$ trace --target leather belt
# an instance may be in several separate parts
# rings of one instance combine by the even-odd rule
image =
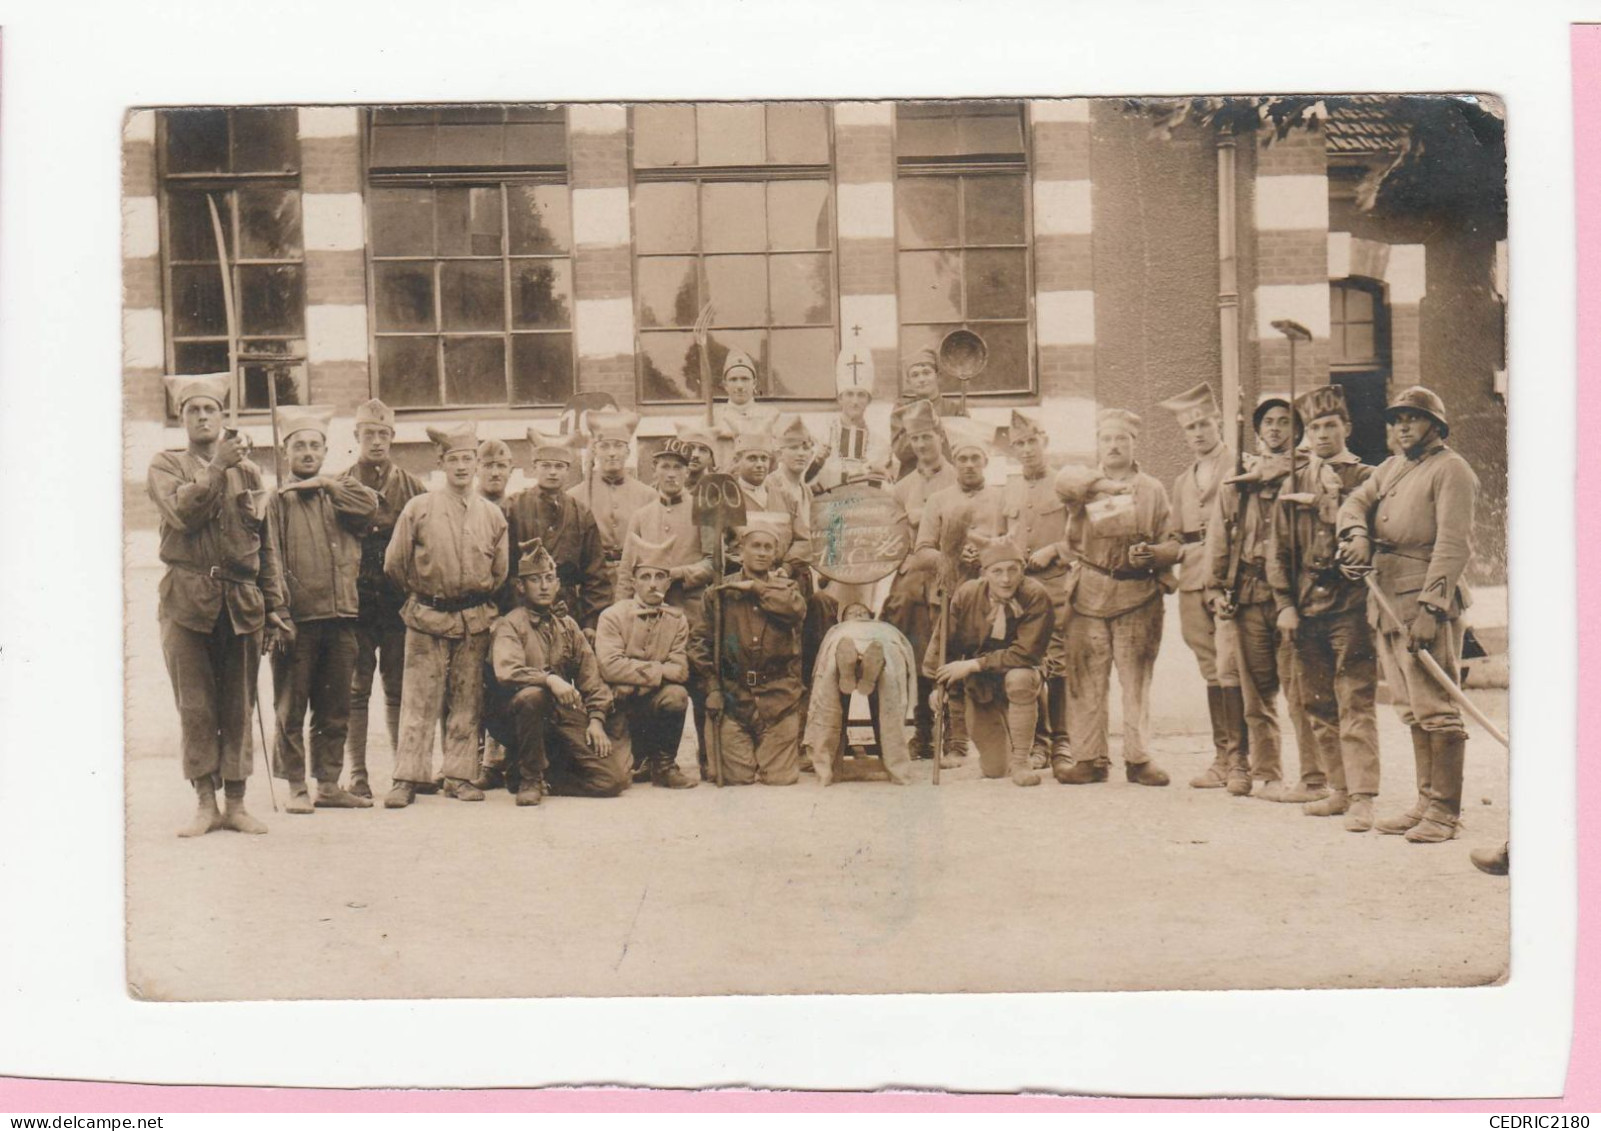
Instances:
[[[420,594],[413,594],[418,603],[441,612],[462,612],[473,608],[493,604],[493,598],[490,593],[481,592],[455,597],[436,597]]]
[[[1266,580],[1266,574],[1265,563],[1256,561],[1241,561],[1238,570],[1238,575],[1243,578],[1252,578]]]
[[[213,566],[204,568],[183,563],[166,563],[169,567],[212,579],[226,584],[243,585],[258,585],[256,577],[241,578],[229,577],[222,572],[220,566]]]
[[[1084,558],[1079,558],[1080,564],[1104,575],[1109,576],[1116,580],[1133,580],[1150,579],[1155,576],[1153,570],[1148,567],[1134,567],[1111,569],[1106,568]]]
[[[1180,537],[1183,544],[1195,544],[1204,541],[1205,533],[1204,529],[1196,531],[1186,531],[1181,533]]]
[[[1395,543],[1375,538],[1372,542],[1375,553],[1408,558],[1421,561],[1432,561],[1432,545],[1408,546],[1403,547]]]

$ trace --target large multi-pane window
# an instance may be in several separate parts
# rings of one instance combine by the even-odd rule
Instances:
[[[632,110],[633,195],[640,399],[647,402],[680,402],[702,398],[700,353],[692,331],[704,307],[711,305],[707,351],[711,377],[717,383],[728,350],[737,346],[758,362],[760,395],[782,399],[832,398],[837,347],[830,133],[827,107],[817,103],[641,104]]]
[[[899,103],[896,122],[898,291],[902,357],[937,346],[950,331],[963,327],[980,335],[988,346],[988,364],[970,386],[973,393],[1030,393],[1034,388],[1029,318],[1031,291],[1026,133],[1022,104],[1017,102]]]
[[[565,112],[561,107],[494,106],[433,109],[382,109],[370,113],[368,138],[371,298],[377,394],[394,407],[550,406],[565,403],[574,390],[572,242]]]
[[[229,371],[230,337],[216,233],[220,227],[238,319],[236,402],[245,409],[267,409],[271,381],[280,404],[306,401],[303,246],[299,176],[300,158],[296,110],[239,108],[165,111],[158,116],[166,345],[169,369],[179,374]],[[214,226],[209,201],[216,205],[218,225]]]

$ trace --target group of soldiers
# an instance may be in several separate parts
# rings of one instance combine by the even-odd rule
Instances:
[[[959,766],[975,749],[983,777],[1092,786],[1109,778],[1108,697],[1114,668],[1121,688],[1125,777],[1144,787],[1170,784],[1150,753],[1150,691],[1168,594],[1177,591],[1181,624],[1206,686],[1215,759],[1190,785],[1303,805],[1306,813],[1433,844],[1458,835],[1466,729],[1456,703],[1418,659],[1427,651],[1445,672],[1458,672],[1477,476],[1446,443],[1450,421],[1439,397],[1418,386],[1400,393],[1386,411],[1393,456],[1373,469],[1346,449],[1352,422],[1339,385],[1261,398],[1252,416],[1257,452],[1231,451],[1209,384],[1166,402],[1195,456],[1170,491],[1138,466],[1142,419],[1120,408],[1097,413],[1095,463],[1054,466],[1045,423],[1015,410],[1006,428],[983,427],[942,391],[932,350],[907,358],[887,436],[867,421],[874,383],[870,355],[847,346],[837,369],[839,411],[819,443],[803,421],[756,400],[757,365],[736,349],[723,362],[724,402],[711,424],[682,426],[634,475],[628,469],[638,417],[615,409],[589,413],[565,436],[529,430],[531,487],[509,496],[512,450],[467,424],[428,427],[443,480],[434,490],[392,460],[395,413],[375,399],[356,410],[357,463],[338,475],[323,472],[332,410],[289,405],[277,413],[279,484],[268,489],[244,439],[226,426],[229,374],[167,378],[189,445],[154,457],[148,484],[161,516],[160,624],[198,810],[179,835],[267,830],[244,806],[258,657],[270,656],[277,722],[271,769],[290,784],[289,812],[370,807],[368,702],[380,684],[395,762],[384,806],[403,809],[428,792],[473,802],[503,784],[526,806],[548,795],[616,796],[638,779],[675,790],[697,785],[676,763],[686,718],[694,718],[702,780],[790,785],[807,769],[829,782],[854,691],[868,696],[886,772],[902,784],[917,757]],[[916,536],[899,567],[877,584],[841,584],[817,572],[811,500],[831,488],[865,482],[890,493]],[[1380,817],[1375,690],[1381,668],[1413,740],[1418,794],[1409,809]],[[738,479],[746,521],[724,534],[697,520],[694,488],[715,469]],[[1285,778],[1277,700],[1282,693],[1297,742],[1298,774]],[[1005,447],[1021,472],[992,484],[989,463]]]

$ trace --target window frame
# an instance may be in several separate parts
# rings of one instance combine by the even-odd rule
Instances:
[[[896,100],[892,124],[892,146],[897,337],[897,353],[900,360],[908,356],[905,328],[946,325],[981,332],[973,325],[1024,325],[1025,333],[1026,388],[999,390],[969,390],[967,396],[996,402],[1037,401],[1040,396],[1039,354],[1035,303],[1036,249],[1033,208],[1034,160],[1031,106],[1026,99],[961,99],[931,100]],[[937,250],[965,252],[972,250],[1022,250],[1024,265],[1024,313],[1018,318],[967,319],[967,288],[964,276],[961,297],[963,318],[955,323],[906,319],[902,297],[902,253]],[[965,236],[966,218],[964,206],[967,178],[987,176],[1021,176],[1023,183],[1023,236],[1020,244],[969,244],[961,242],[946,248],[911,248],[903,246],[899,188],[903,179],[931,177],[955,178],[958,192],[957,215],[960,233]],[[1003,159],[987,155],[908,157],[901,153],[900,110],[907,105],[927,106],[945,103],[966,106],[976,102],[1013,104],[1017,108],[1023,149],[1019,158]],[[903,364],[896,371],[897,397],[903,392]]]
[[[231,249],[229,278],[235,308],[237,351],[233,353],[232,396],[239,415],[261,417],[270,413],[270,406],[252,406],[246,401],[246,367],[281,366],[297,371],[297,395],[305,402],[311,401],[306,319],[306,257],[303,202],[304,155],[296,123],[296,159],[294,171],[232,171],[172,172],[168,166],[168,115],[184,108],[167,108],[156,113],[155,157],[158,206],[164,360],[166,373],[178,374],[178,346],[193,343],[217,343],[228,349],[231,341],[226,327],[218,335],[181,335],[176,333],[174,267],[219,267],[215,261],[177,260],[173,254],[171,219],[173,190],[177,186],[179,194],[205,197],[220,193],[226,200],[219,217],[225,225],[225,249]],[[244,259],[242,253],[238,191],[254,185],[274,186],[295,193],[301,200],[300,250],[298,259]],[[248,334],[243,325],[241,268],[283,266],[298,266],[301,272],[300,329],[299,335]],[[247,340],[277,340],[300,343],[300,349],[274,354],[248,351],[244,345]],[[294,107],[262,106],[217,107],[227,114],[230,161],[233,149],[235,111],[278,110],[295,115]],[[168,420],[176,419],[170,404],[163,407]]]
[[[381,399],[384,392],[378,343],[384,339],[435,338],[435,357],[439,400],[436,404],[394,405],[397,413],[475,412],[562,408],[579,392],[579,356],[577,344],[577,247],[572,228],[573,156],[570,103],[524,103],[528,106],[550,106],[562,111],[565,166],[473,166],[467,167],[374,169],[372,162],[374,111],[397,107],[371,106],[362,108],[360,135],[365,273],[367,292],[367,330],[372,390]],[[440,255],[437,249],[429,256],[378,256],[373,235],[373,189],[496,188],[500,203],[500,252],[495,256]],[[513,255],[510,249],[509,187],[520,186],[559,186],[567,190],[567,251],[555,255]],[[498,330],[448,330],[444,329],[442,271],[446,263],[493,263],[501,263],[502,317]],[[568,265],[570,320],[566,329],[515,329],[512,325],[512,268],[516,262],[534,260],[564,261]],[[377,266],[386,263],[430,264],[435,328],[427,331],[379,331]],[[449,399],[444,351],[448,340],[497,337],[503,342],[504,400],[493,402],[456,402]],[[518,401],[513,398],[513,347],[516,337],[564,337],[569,343],[568,393],[562,401]]]
[[[763,107],[788,102],[818,105],[823,109],[827,164],[774,163],[723,165],[636,166],[635,110],[648,105],[686,105],[698,108],[699,102],[629,102],[627,127],[628,189],[631,215],[639,184],[686,183],[695,185],[697,240],[700,244],[701,188],[707,183],[754,183],[762,185],[784,181],[823,181],[826,185],[830,221],[828,246],[818,251],[715,252],[711,255],[759,255],[767,266],[776,255],[827,254],[829,261],[830,306],[828,326],[833,336],[832,352],[836,355],[841,347],[840,286],[840,247],[835,103],[814,99],[755,99],[742,102]],[[682,327],[645,329],[641,318],[643,297],[640,284],[641,259],[694,258],[699,289],[708,288],[705,264],[707,253],[702,246],[689,253],[641,253],[637,221],[630,228],[630,279],[635,335],[634,385],[637,405],[655,408],[675,408],[704,404],[705,394],[694,400],[674,400],[647,396],[644,381],[644,335],[657,331],[684,332]],[[771,296],[769,292],[768,321],[758,326],[714,326],[707,330],[710,339],[720,330],[737,333],[755,331],[771,335],[773,329],[823,329],[822,325],[775,324],[771,319]],[[761,401],[797,407],[832,403],[834,397],[777,395],[766,389],[756,394]],[[761,384],[771,387],[770,357],[756,360],[762,369]],[[722,374],[713,371],[713,401],[725,396],[717,386]]]
[[[1353,323],[1357,325],[1370,324],[1373,328],[1374,351],[1370,359],[1358,361],[1337,361],[1331,344],[1330,371],[1336,373],[1359,373],[1382,371],[1388,375],[1393,369],[1393,347],[1391,341],[1390,311],[1386,285],[1382,281],[1354,275],[1329,281],[1331,299],[1334,293],[1355,290],[1366,293],[1372,301],[1373,318],[1371,323]],[[1342,327],[1352,325],[1348,319],[1334,321],[1331,301],[1331,339],[1337,325]],[[1343,314],[1345,301],[1342,296],[1341,303]],[[1341,335],[1342,351],[1345,338]]]

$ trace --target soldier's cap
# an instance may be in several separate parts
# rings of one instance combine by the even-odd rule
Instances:
[[[549,435],[530,427],[526,431],[528,441],[531,447],[531,462],[536,463],[544,461],[559,462],[571,466],[575,458],[573,443],[577,438],[575,434]]]
[[[1136,413],[1120,408],[1105,408],[1098,412],[1096,418],[1096,428],[1097,434],[1110,429],[1125,431],[1135,439],[1139,437],[1142,426],[1142,420]]]
[[[741,544],[752,534],[762,533],[771,535],[776,541],[781,542],[789,522],[789,516],[781,512],[757,511],[748,511],[746,523],[737,528],[737,535]]]
[[[777,423],[778,431],[778,443],[780,447],[808,446],[815,442],[803,419],[797,414],[790,414],[780,418]]]
[[[557,571],[556,562],[544,547],[541,538],[519,543],[519,552],[518,577],[523,578]]]
[[[1037,436],[1043,440],[1048,440],[1048,436],[1037,422],[1014,409],[1011,414],[1008,432],[1008,441],[1014,445],[1023,439]]]
[[[908,436],[926,432],[938,432],[941,428],[941,420],[932,402],[926,399],[918,399],[895,407],[891,412],[892,421]]]
[[[666,570],[671,568],[670,551],[673,545],[673,539],[658,543],[648,542],[636,533],[628,536],[635,555],[632,565],[634,571],[644,568],[654,568]]]
[[[914,365],[925,364],[932,366],[938,373],[939,367],[938,355],[934,349],[925,347],[917,350],[910,354],[903,362],[903,371],[908,372]]]
[[[1337,416],[1348,424],[1351,422],[1345,392],[1342,386],[1335,384],[1331,384],[1310,389],[1297,398],[1296,411],[1301,421],[1310,422],[1329,415]]]
[[[189,399],[206,398],[215,401],[219,407],[226,407],[232,390],[232,376],[227,373],[165,375],[163,381],[169,399],[179,414]]]
[[[1210,384],[1205,381],[1176,396],[1160,402],[1158,406],[1173,413],[1180,427],[1184,427],[1198,420],[1221,417],[1221,410]]]
[[[374,398],[368,400],[357,407],[353,424],[358,428],[364,424],[378,425],[394,429],[396,420],[394,411],[381,400]]]
[[[671,460],[687,467],[688,459],[688,454],[677,438],[669,438],[663,446],[652,454],[652,463],[667,460]]]
[[[276,420],[280,442],[286,446],[293,435],[301,431],[315,431],[326,440],[334,413],[333,406],[279,406],[276,412]]]
[[[630,442],[640,419],[636,413],[626,411],[604,410],[585,412],[581,422],[581,427],[590,437],[593,442],[610,441]]]
[[[857,343],[845,347],[838,355],[836,366],[836,395],[852,390],[862,391],[871,395],[875,378],[873,361],[871,351],[864,345]]]
[[[771,455],[774,449],[773,438],[764,431],[743,431],[734,440],[733,454],[736,458],[749,453],[759,453]]]
[[[496,460],[510,462],[512,458],[512,451],[504,441],[493,438],[483,440],[478,448],[478,457],[481,462]]]
[[[1412,386],[1398,393],[1387,407],[1384,414],[1387,423],[1393,421],[1395,413],[1401,410],[1409,410],[1426,414],[1436,421],[1443,439],[1449,435],[1449,426],[1443,401],[1434,391],[1422,386]]]
[[[478,443],[475,423],[469,421],[449,424],[438,427],[430,426],[426,428],[426,434],[441,456],[463,449],[472,451],[476,454]]]
[[[992,454],[992,445],[994,434],[994,426],[986,426],[965,417],[950,417],[943,421],[944,429],[949,441],[949,450],[953,459],[965,450],[976,449],[987,458]]]
[[[724,361],[722,376],[725,383],[730,376],[739,370],[744,370],[750,378],[754,381],[757,375],[755,363],[745,352],[737,347],[731,347],[728,351]]]
[[[1267,411],[1273,407],[1281,407],[1291,412],[1295,439],[1298,443],[1302,436],[1305,423],[1300,415],[1294,408],[1285,394],[1266,392],[1259,395],[1258,402],[1253,411],[1252,418],[1253,431],[1260,433],[1262,421]]]
[[[687,454],[689,446],[699,446],[716,455],[717,447],[716,439],[704,424],[680,424],[677,429],[677,435],[671,443],[676,444],[679,450]]]
[[[998,536],[984,541],[980,551],[980,566],[986,569],[991,566],[1006,561],[1026,562],[1026,551],[1007,536]],[[969,537],[974,537],[970,532]]]

